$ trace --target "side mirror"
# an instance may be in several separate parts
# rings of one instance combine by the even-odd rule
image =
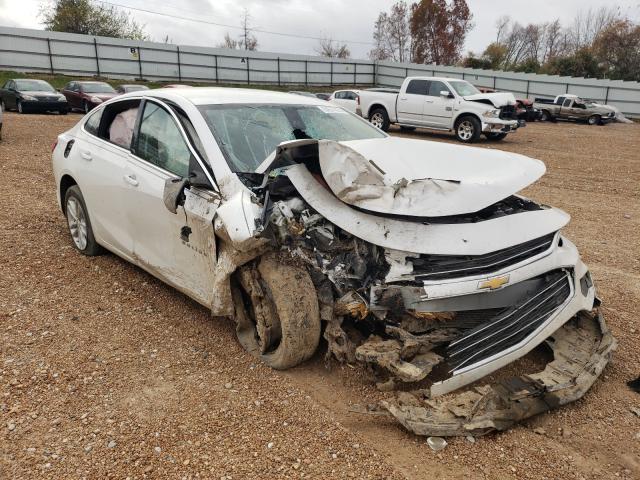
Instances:
[[[167,209],[176,215],[178,206],[183,205],[185,200],[184,191],[189,185],[189,178],[170,178],[165,181],[163,193],[163,201]]]
[[[440,91],[440,96],[441,96],[445,98],[454,98],[453,94],[448,91]]]

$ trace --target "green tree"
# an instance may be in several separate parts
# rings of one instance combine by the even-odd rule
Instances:
[[[583,47],[574,54],[558,57],[548,62],[542,70],[542,73],[565,76],[600,78],[603,76],[603,69],[598,60],[591,49],[587,47]]]
[[[42,4],[40,15],[46,30],[100,36],[141,40],[147,40],[148,36],[145,32],[143,26],[137,23],[129,14],[114,7],[89,0],[55,0]]]

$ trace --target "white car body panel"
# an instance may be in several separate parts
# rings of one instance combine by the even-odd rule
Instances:
[[[434,217],[464,214],[478,211],[521,190],[541,177],[545,171],[545,166],[541,161],[513,153],[414,139],[392,137],[376,139],[351,141],[341,143],[323,140],[319,141],[319,157],[323,175],[335,195],[344,202],[373,212],[424,217]]]

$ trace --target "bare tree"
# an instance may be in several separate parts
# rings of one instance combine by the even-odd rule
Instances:
[[[320,39],[318,45],[315,50],[320,56],[332,58],[339,58],[346,59],[350,57],[350,51],[346,44],[340,44],[330,38]]]
[[[218,48],[237,49],[239,48],[239,41],[232,38],[228,32],[226,32],[224,37],[224,41],[218,44],[217,46]]]
[[[239,44],[239,48],[246,50],[257,50],[258,42],[257,38],[253,34],[253,30],[250,23],[251,17],[249,10],[245,7],[243,14],[241,25],[243,31],[241,37]]]
[[[568,30],[569,43],[571,48],[574,52],[585,47],[590,47],[601,32],[609,27],[621,17],[619,6],[603,6],[597,9],[582,10],[577,13],[571,25]]]
[[[392,5],[390,13],[381,11],[374,25],[374,33],[373,35],[376,45],[369,54],[370,58],[379,60],[386,59],[390,59],[397,62],[404,62],[411,61],[411,52],[410,11],[409,7],[405,1],[401,0]]]

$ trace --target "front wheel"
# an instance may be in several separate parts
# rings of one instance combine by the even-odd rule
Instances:
[[[232,278],[232,290],[236,314],[236,331],[239,342],[250,353],[258,357],[273,369],[285,369],[293,367],[310,358],[316,350],[320,340],[321,326],[318,301],[314,285],[307,271],[298,266],[282,262],[274,252],[266,254],[259,259],[239,268]]]
[[[540,117],[540,121],[546,122],[552,120],[552,118],[549,112],[545,110],[541,113]]]
[[[370,123],[381,130],[386,131],[389,129],[390,123],[389,118],[387,112],[384,108],[375,108],[371,113],[369,119]]]
[[[590,125],[596,125],[600,123],[601,121],[601,119],[599,115],[593,115],[588,118],[587,123]]]
[[[16,103],[16,105],[18,113],[22,114],[25,113],[24,110],[22,102],[19,99]]]
[[[455,126],[455,135],[458,140],[464,143],[473,143],[479,139],[481,132],[481,126],[480,122],[476,117],[470,116],[464,116],[457,120]]]
[[[66,192],[64,201],[65,213],[70,233],[75,247],[83,254],[89,256],[93,256],[98,255],[102,251],[95,239],[84,199],[78,185],[72,185]]]
[[[84,101],[83,100],[82,107],[82,108],[85,114],[87,114],[90,110],[90,108],[88,102]]]
[[[507,133],[487,133],[486,136],[487,140],[492,141],[500,141],[507,137]]]

